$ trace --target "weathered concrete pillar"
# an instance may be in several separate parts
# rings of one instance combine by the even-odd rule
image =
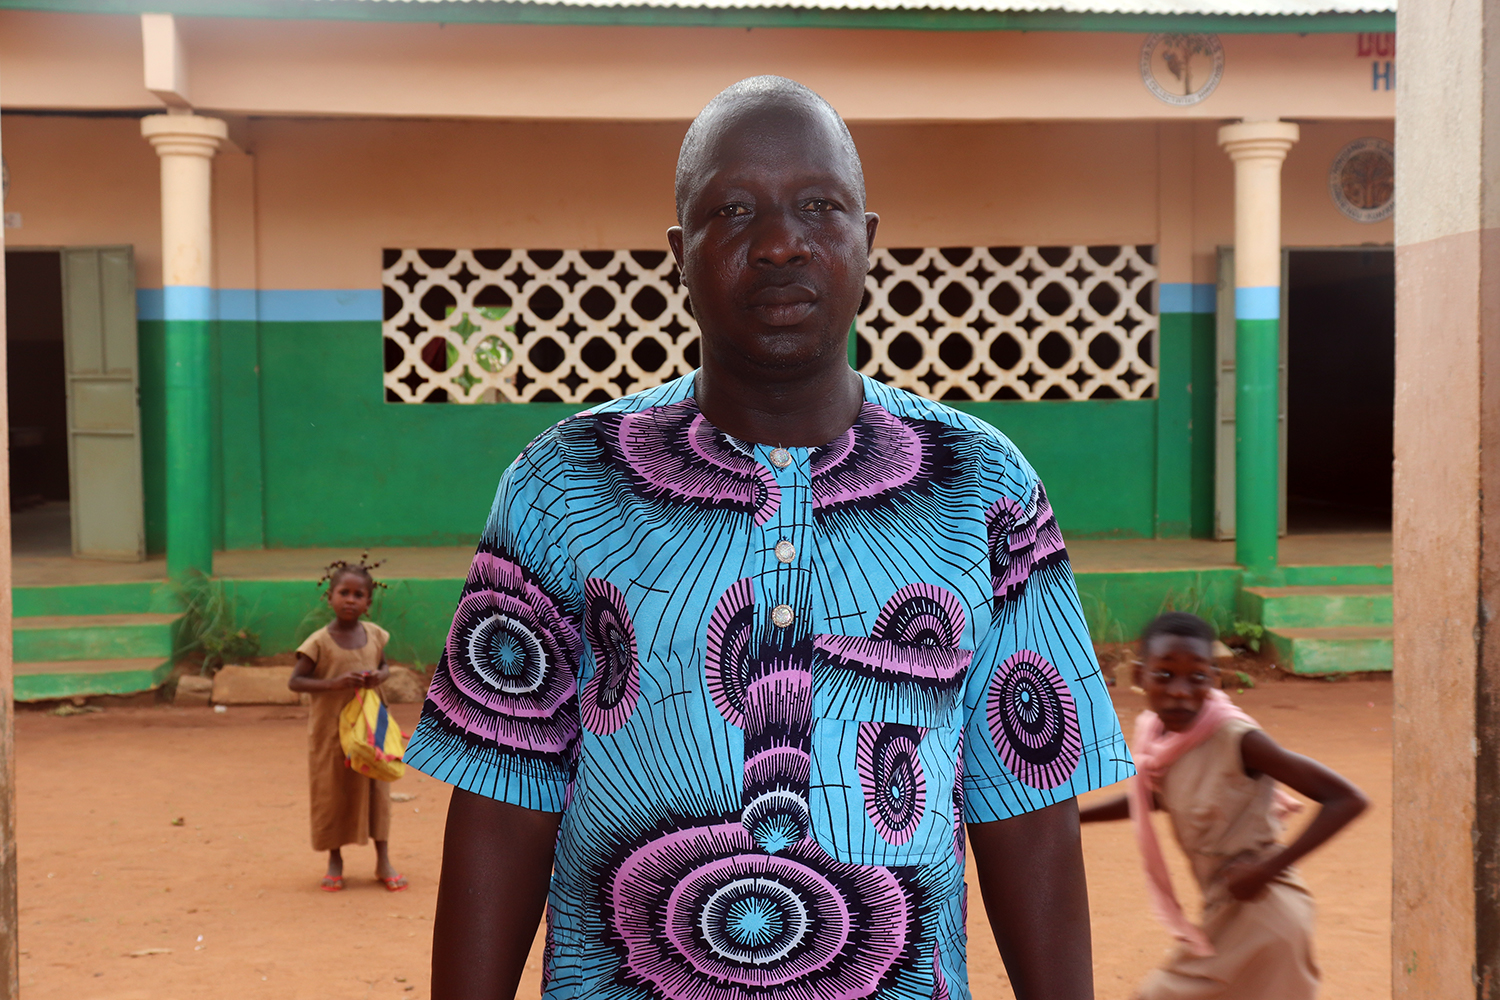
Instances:
[[[1395,430],[1395,747],[1393,811],[1393,996],[1399,998],[1500,998],[1500,6],[1491,0],[1400,4],[1398,23],[1396,230],[1397,344]]]
[[[169,575],[175,580],[194,570],[212,574],[211,441],[211,345],[214,299],[212,288],[211,161],[228,132],[224,121],[190,114],[164,114],[142,118],[142,132],[159,154],[161,165],[162,256],[165,333],[165,357],[167,562]]]
[[[13,673],[13,588],[10,511],[8,503],[0,507],[0,1000],[17,1000],[19,996],[18,898],[15,814],[15,763]],[[4,353],[0,351],[0,456],[0,497],[10,497],[9,475],[7,377]],[[3,228],[0,228],[0,342],[4,341],[6,333],[6,288],[3,262],[4,254]]]
[[[1279,487],[1278,434],[1281,243],[1281,165],[1301,133],[1297,124],[1275,121],[1237,123],[1219,128],[1218,139],[1235,166],[1235,250],[1236,382],[1235,405],[1236,455],[1235,505],[1236,559],[1253,577],[1267,577],[1277,566]]]

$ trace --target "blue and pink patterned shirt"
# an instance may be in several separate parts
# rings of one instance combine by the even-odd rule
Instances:
[[[434,778],[524,807],[563,813],[549,903],[544,989],[547,1000],[855,1000],[859,998],[967,998],[963,823],[1002,820],[1129,777],[1133,768],[1091,649],[1063,543],[1042,485],[1013,444],[984,422],[869,379],[855,426],[825,447],[784,449],[745,443],[716,430],[694,404],[692,375],[566,419],[532,442],[503,477],[406,761]]]

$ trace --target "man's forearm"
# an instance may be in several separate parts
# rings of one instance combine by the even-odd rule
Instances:
[[[529,810],[456,789],[452,793],[445,832],[443,863],[434,921],[431,1000],[513,1000],[547,899],[556,835],[562,814]]]
[[[1017,1000],[1090,1000],[1094,997],[1090,922],[1076,799],[1002,821],[969,825],[968,832],[985,906]]]

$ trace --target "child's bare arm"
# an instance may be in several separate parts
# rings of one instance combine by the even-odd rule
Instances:
[[[1081,823],[1116,821],[1130,818],[1129,799],[1127,795],[1122,794],[1079,809],[1079,817]]]
[[[311,676],[316,666],[306,654],[298,653],[297,660],[287,686],[293,691],[315,693],[343,689],[358,689],[362,684],[362,680],[358,674],[346,673],[332,678],[320,679]]]
[[[1247,732],[1241,742],[1242,763],[1247,775],[1266,774],[1318,803],[1319,812],[1296,839],[1282,850],[1261,858],[1231,864],[1224,872],[1230,893],[1240,900],[1254,899],[1276,875],[1327,841],[1361,814],[1369,806],[1369,800],[1359,789],[1336,772],[1316,761],[1284,749],[1261,730]]]

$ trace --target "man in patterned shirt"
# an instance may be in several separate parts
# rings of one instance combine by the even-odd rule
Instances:
[[[700,371],[567,419],[534,440],[503,476],[407,761],[453,786],[434,932],[434,1000],[512,997],[545,903],[544,995],[550,1000],[834,1000],[967,997],[965,852],[972,849],[986,908],[1017,997],[1074,1000],[1092,996],[1091,948],[1075,794],[1126,778],[1132,769],[1083,623],[1061,536],[1040,481],[1010,441],[981,421],[854,373],[846,362],[846,336],[859,305],[878,218],[866,212],[862,171],[848,128],[823,99],[787,79],[760,77],[729,87],[698,116],[684,139],[675,183],[679,224],[667,233],[701,329]]]

